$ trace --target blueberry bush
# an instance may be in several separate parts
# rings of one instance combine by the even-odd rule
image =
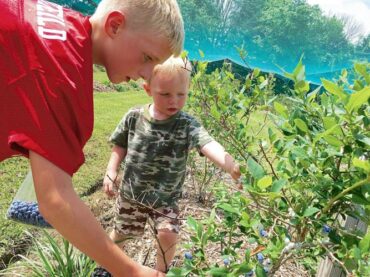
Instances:
[[[255,69],[243,79],[237,79],[231,71],[230,65],[226,64],[220,69],[206,74],[207,62],[198,62],[194,73],[192,89],[188,106],[192,113],[197,115],[208,130],[218,140],[238,159],[242,169],[242,189],[237,189],[219,182],[213,186],[214,204],[209,217],[202,220],[188,219],[188,227],[191,231],[191,240],[184,245],[187,249],[183,266],[171,269],[168,276],[271,276],[288,260],[293,259],[303,265],[313,276],[318,266],[318,261],[327,255],[344,270],[347,276],[370,276],[370,233],[344,229],[343,220],[348,216],[354,216],[369,224],[370,220],[370,121],[369,117],[370,79],[370,63],[355,63],[353,70],[343,70],[336,80],[322,79],[322,86],[312,91],[309,83],[305,79],[305,67],[301,59],[292,73],[286,71],[284,75],[295,83],[285,94],[274,95],[274,75],[261,75],[259,70]],[[220,261],[210,262],[208,255],[211,244],[213,251],[219,251]]]

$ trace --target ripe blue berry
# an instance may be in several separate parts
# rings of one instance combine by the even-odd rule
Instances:
[[[323,233],[326,234],[330,233],[331,229],[331,227],[325,224],[322,229]]]
[[[225,266],[228,266],[230,264],[230,260],[227,258],[226,257],[223,261]]]
[[[191,260],[193,259],[193,257],[191,253],[189,252],[185,252],[185,253],[184,255],[186,259]]]
[[[264,259],[264,255],[262,253],[258,253],[257,255],[257,259],[259,263],[262,263]]]
[[[260,235],[260,236],[265,237],[269,236],[268,235],[268,233],[263,229],[262,229],[259,231]]]

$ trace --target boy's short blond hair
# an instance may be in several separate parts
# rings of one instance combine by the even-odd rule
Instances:
[[[159,73],[163,73],[172,76],[176,74],[180,74],[185,77],[187,82],[190,82],[190,78],[192,70],[192,67],[190,62],[189,59],[180,57],[170,56],[166,61],[161,64],[157,64],[154,68],[152,74],[152,75],[148,83]]]
[[[99,4],[95,12],[92,17],[96,18],[103,21],[110,12],[115,11],[119,11],[124,13],[127,19],[127,25],[131,28],[138,30],[142,30],[151,32],[155,35],[163,37],[169,41],[171,50],[174,55],[179,55],[182,51],[184,40],[184,25],[181,13],[178,4],[175,0],[102,0]]]

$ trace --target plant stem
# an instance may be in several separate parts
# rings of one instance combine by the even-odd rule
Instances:
[[[365,179],[363,180],[358,182],[344,190],[329,201],[329,203],[324,207],[323,212],[323,213],[327,213],[333,205],[335,201],[336,201],[351,191],[366,184],[370,182],[370,175]]]

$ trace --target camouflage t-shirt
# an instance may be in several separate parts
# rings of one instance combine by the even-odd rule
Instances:
[[[124,197],[134,199],[146,205],[149,205],[155,208],[160,207],[167,207],[176,205],[182,194],[182,186],[185,178],[186,164],[189,150],[196,148],[199,150],[206,144],[214,140],[194,117],[182,111],[165,120],[156,120],[151,117],[149,113],[149,104],[145,106],[131,109],[122,119],[111,136],[110,141],[116,145],[127,149],[123,177],[120,190]]]

